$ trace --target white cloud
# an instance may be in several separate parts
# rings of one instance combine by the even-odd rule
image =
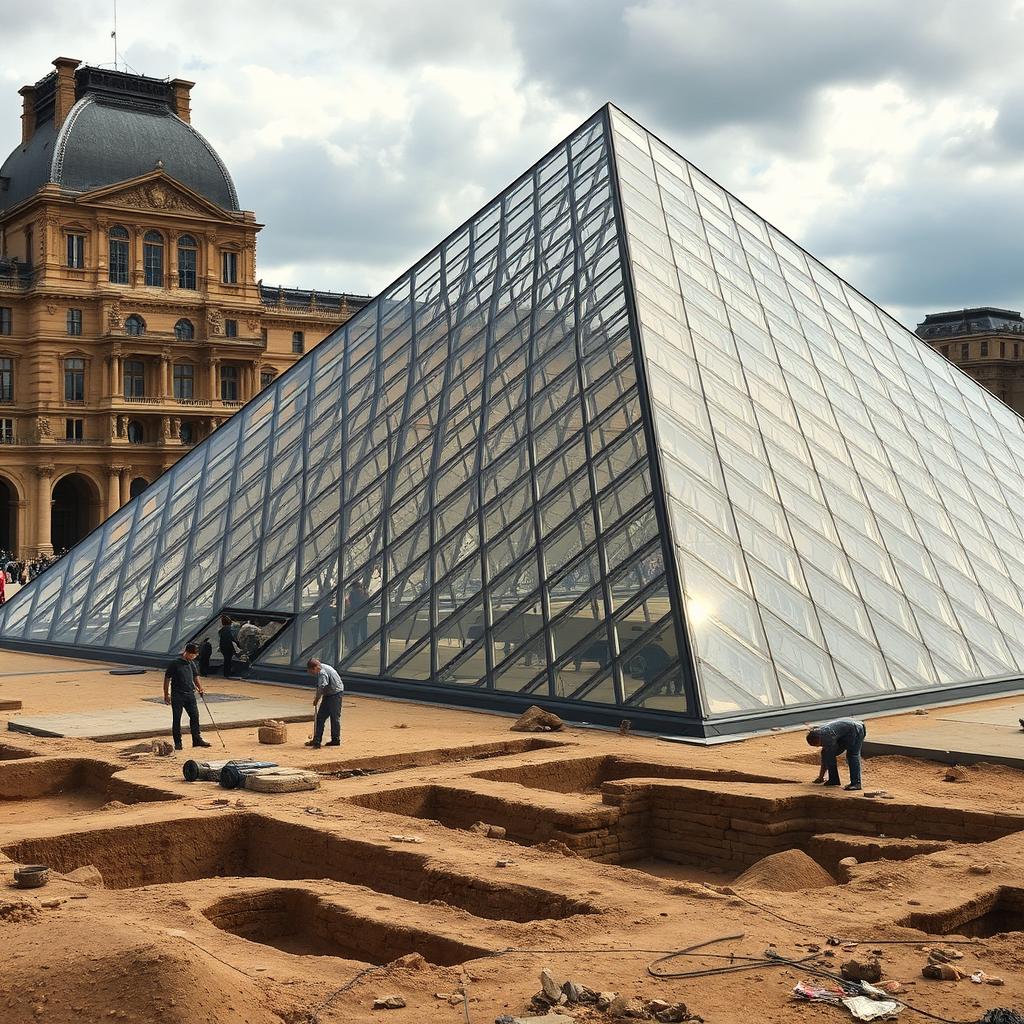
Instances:
[[[194,78],[193,122],[223,154],[244,201],[266,225],[259,251],[259,273],[270,282],[375,293],[605,101],[614,100],[785,231],[904,317],[978,301],[1020,307],[1024,291],[1014,271],[1020,255],[1010,233],[1024,173],[1024,74],[1011,59],[1024,39],[1020,3],[997,0],[769,0],[569,0],[341,0],[332,4],[181,0],[172,6],[121,3],[118,28],[121,52],[134,69],[151,75]],[[110,63],[108,0],[44,0],[19,7],[5,18],[5,66],[0,72],[0,121],[12,149],[20,135],[18,86],[42,77],[57,54]]]

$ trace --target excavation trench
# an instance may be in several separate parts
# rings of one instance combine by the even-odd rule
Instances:
[[[38,756],[35,752],[9,744],[0,744],[0,761],[19,760]]]
[[[899,921],[900,925],[920,930],[933,935],[961,935],[967,937],[987,938],[1002,933],[1024,931],[1024,889],[1009,887],[1001,887],[994,892],[990,892],[947,911],[932,913],[914,913]]]
[[[307,766],[323,774],[380,774],[414,768],[454,763],[470,760],[483,760],[568,746],[563,742],[532,737],[520,739],[363,757],[330,762],[318,762]]]
[[[938,807],[908,806],[886,801],[831,799],[823,794],[792,795],[793,785],[775,786],[716,780],[705,785],[689,778],[624,778],[626,772],[665,771],[663,766],[612,758],[595,758],[487,771],[452,783],[397,788],[349,797],[347,801],[371,809],[433,821],[456,830],[482,823],[505,830],[502,838],[523,845],[558,844],[559,850],[604,863],[632,866],[666,877],[686,878],[686,874],[664,869],[669,865],[691,865],[719,874],[740,873],[767,855],[800,849],[834,874],[842,858],[854,855],[860,862],[883,859],[900,860],[945,849],[952,844],[988,842],[1024,828],[1024,817],[977,814]]]
[[[411,953],[418,953],[431,963],[441,966],[453,966],[489,954],[490,950],[398,922],[382,920],[356,912],[312,891],[292,888],[279,888],[229,896],[206,909],[204,914],[216,927],[252,942],[268,945],[290,954],[330,956],[379,965]]]
[[[179,799],[176,795],[143,785],[128,782],[116,777],[122,767],[97,760],[84,758],[38,758],[28,755],[0,766],[0,822],[31,821],[95,809],[115,800],[125,804]]]
[[[421,853],[353,839],[322,830],[253,815],[234,814],[198,820],[169,821],[82,832],[20,842],[3,848],[12,861],[43,863],[62,873],[90,863],[100,870],[108,888],[122,889],[219,877],[256,877],[285,880],[324,879],[360,886],[420,903],[440,902],[482,918],[522,922],[600,913],[599,907],[546,889],[494,881],[443,867]]]
[[[541,763],[521,765],[491,769],[473,773],[475,778],[513,783],[531,788],[560,793],[599,793],[604,782],[638,778],[647,779],[676,779],[776,784],[788,781],[782,778],[726,770],[700,769],[609,755],[546,761]]]

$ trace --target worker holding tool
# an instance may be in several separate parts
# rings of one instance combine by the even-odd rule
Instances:
[[[832,787],[840,785],[837,756],[845,751],[850,775],[850,784],[844,787],[847,791],[861,791],[861,752],[866,734],[866,727],[862,721],[851,719],[839,719],[809,729],[805,739],[809,745],[821,748],[819,773],[813,783]]]
[[[321,748],[324,729],[328,718],[331,724],[331,739],[326,746],[341,746],[341,713],[344,687],[340,676],[332,666],[321,663],[319,659],[313,658],[307,662],[307,672],[316,679],[316,689],[313,700],[313,704],[316,711],[313,740],[305,742],[307,747]]]
[[[193,747],[211,747],[210,743],[201,737],[200,720],[196,698],[196,690],[200,696],[204,695],[196,662],[199,652],[198,644],[190,642],[185,647],[181,655],[167,665],[163,683],[163,701],[172,707],[172,734],[175,750],[182,750],[181,720],[182,710],[188,714]]]

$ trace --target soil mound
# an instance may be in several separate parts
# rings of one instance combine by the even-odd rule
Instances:
[[[163,1024],[281,1024],[281,1017],[270,1010],[261,988],[240,970],[235,970],[181,939],[165,933],[156,942],[131,928],[119,929],[90,943],[90,932],[95,940],[98,930],[63,922],[59,959],[50,943],[44,953],[19,957],[15,969],[5,971],[4,1004],[0,1017],[6,1024],[75,1024],[100,1020],[159,1021]]]
[[[807,854],[799,850],[789,850],[767,856],[754,864],[731,884],[736,887],[786,892],[835,886],[837,882],[829,873]]]

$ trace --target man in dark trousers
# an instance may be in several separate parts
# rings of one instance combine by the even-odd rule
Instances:
[[[861,752],[866,734],[866,727],[863,722],[852,719],[839,719],[812,728],[807,732],[806,740],[809,745],[821,748],[819,775],[812,783],[832,787],[841,785],[837,761],[838,754],[845,752],[850,776],[850,784],[844,787],[847,791],[861,791]]]
[[[331,739],[326,746],[341,746],[341,713],[344,687],[340,676],[333,667],[322,663],[316,658],[307,661],[307,672],[317,680],[313,703],[316,713],[313,740],[305,742],[308,747],[321,748],[325,724],[329,718],[331,725]]]
[[[196,661],[199,651],[198,645],[194,643],[187,643],[181,656],[169,663],[165,671],[163,686],[164,703],[172,706],[172,735],[175,749],[182,750],[181,720],[182,710],[188,714],[193,747],[211,747],[210,743],[204,740],[201,735],[199,715],[196,698],[196,690],[202,697],[203,691]]]

